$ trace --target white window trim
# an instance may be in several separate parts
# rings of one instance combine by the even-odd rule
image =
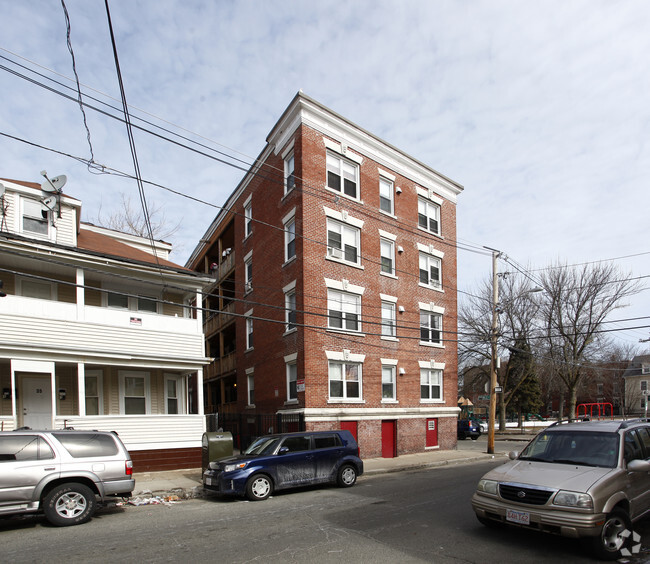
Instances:
[[[169,414],[168,409],[168,401],[169,397],[168,395],[167,380],[176,380],[176,388],[177,394],[176,398],[178,402],[178,415],[182,415],[187,414],[187,408],[185,388],[186,384],[186,380],[184,376],[171,373],[164,373],[164,400],[165,414],[170,415],[176,415],[174,414]]]
[[[34,298],[30,296],[24,296],[22,286],[24,282],[35,282],[39,284],[43,284],[45,286],[49,286],[50,290],[50,298],[44,298],[50,301],[58,301],[58,289],[56,283],[44,280],[33,278],[35,279],[30,278],[17,276],[16,279],[16,286],[17,294],[22,297],[26,297],[30,299],[42,299],[40,298]]]
[[[327,297],[328,304],[327,305],[327,330],[330,331],[349,334],[362,335],[362,330],[363,326],[362,321],[362,298],[360,294],[355,293],[343,290],[339,290],[331,288],[328,288]],[[330,326],[330,310],[329,306],[330,296],[330,292],[337,292],[355,297],[357,301],[357,312],[358,319],[357,321],[358,329],[348,329],[343,326],[339,328]],[[344,325],[343,314],[343,310],[339,310],[342,315],[342,325]]]
[[[129,370],[118,370],[119,388],[119,409],[120,415],[126,415],[125,410],[125,378],[130,377],[140,377],[144,378],[145,394],[144,393],[145,401],[145,415],[151,414],[151,399],[150,376],[149,372]]]
[[[429,255],[434,256],[442,260],[445,254],[444,252],[434,248],[433,245],[429,244],[426,245],[418,242],[417,245],[418,251]]]
[[[326,151],[325,184],[326,190],[348,200],[363,203],[361,199],[361,170],[360,162],[351,157],[354,155],[346,148],[341,147],[339,150],[333,149]],[[355,196],[351,196],[345,193],[344,180],[343,176],[341,174],[341,190],[339,191],[329,187],[328,182],[328,176],[327,159],[328,153],[334,158],[336,158],[353,163],[356,168],[355,178],[357,195]]]
[[[326,287],[329,289],[334,289],[349,293],[358,294],[362,296],[365,291],[365,287],[351,284],[348,280],[344,279],[340,281],[327,278],[324,278]]]
[[[346,210],[340,211],[334,210],[324,206],[323,209],[326,216],[337,221],[348,224],[359,229],[362,229],[365,221],[354,217],[349,214]]]
[[[421,252],[420,255],[425,254],[429,257],[437,258],[440,262],[439,270],[440,272],[440,278],[437,285],[429,283],[424,283],[419,280],[419,262],[420,256],[418,258],[418,286],[439,292],[444,292],[443,284],[442,269],[443,265],[442,263],[442,259],[436,255],[428,252]]]
[[[292,141],[289,146],[283,152],[281,157],[283,161],[283,174],[284,194],[285,196],[290,193],[294,190],[296,184],[295,161],[294,145],[294,141]],[[288,161],[290,158],[293,159],[293,172],[294,182],[293,186],[289,190],[287,186],[288,170]]]
[[[323,137],[324,143],[326,148],[331,151],[338,154],[342,157],[352,161],[359,165],[363,163],[364,158],[360,155],[352,151],[346,144],[333,141],[326,137]]]
[[[420,387],[421,385],[421,369],[430,370],[437,370],[441,371],[440,394],[440,398],[424,399],[421,396],[421,390],[420,393],[420,404],[437,404],[444,403],[444,377],[445,379],[444,370],[444,363],[434,363],[433,361],[427,362],[420,361],[420,372],[418,375],[420,379]]]
[[[391,197],[390,199],[391,207],[391,211],[386,211],[381,208],[381,199],[380,201],[379,209],[379,213],[394,218],[396,217],[395,212],[395,184],[394,177],[391,181],[385,174],[380,174],[379,185],[379,197],[381,198],[381,184],[382,180],[389,184],[390,184]]]
[[[419,312],[424,312],[428,314],[434,314],[440,316],[440,342],[424,341],[420,338],[419,343],[421,346],[437,348],[445,348],[443,334],[443,316],[442,312],[436,311],[434,309],[445,309],[443,308],[438,308],[428,309],[432,307],[430,305],[429,308],[421,308]],[[422,328],[422,324],[420,322],[420,332]]]
[[[380,266],[379,275],[387,277],[397,279],[396,270],[396,249],[395,240],[386,237],[380,236],[380,261],[379,268]],[[386,242],[391,247],[392,253],[391,251],[392,271],[390,272],[386,272],[382,270],[383,265],[381,264],[381,260],[383,257],[381,249],[382,242]]]
[[[328,241],[326,259],[364,270],[362,263],[361,238],[361,229],[348,223],[337,220],[329,217],[326,222],[326,228]],[[343,229],[354,233],[355,241],[355,246],[357,257],[357,262],[348,261],[345,257],[345,246]],[[332,222],[341,228],[341,248],[339,249],[329,245],[329,237],[330,227],[333,227]],[[336,256],[338,254],[341,256]]]
[[[244,313],[245,324],[244,322],[245,336],[245,352],[253,350],[255,346],[250,346],[250,335],[254,333],[254,328],[252,316],[253,316],[253,309],[251,309]],[[251,325],[251,330],[249,333],[249,322]]]
[[[416,188],[416,192],[419,197],[426,199],[441,207],[442,207],[444,200],[433,192],[433,188],[428,190],[418,186]]]
[[[384,362],[385,359],[382,359],[381,366],[382,375],[381,386],[382,386],[381,393],[382,396],[381,401],[382,404],[398,404],[399,402],[397,399],[397,360],[391,360],[388,362]],[[393,398],[383,398],[383,371],[384,367],[388,367],[392,368],[393,374]]]
[[[98,416],[104,415],[105,409],[104,410],[103,389],[103,371],[99,369],[84,369],[84,380],[88,377],[93,377],[97,378],[98,394]],[[86,402],[87,394],[87,387],[85,387],[84,399],[84,403]],[[85,409],[87,409],[87,405],[85,405]]]
[[[284,335],[286,335],[297,331],[297,298],[295,289],[296,285],[296,281],[294,281],[283,288],[283,292],[285,297],[285,330]],[[290,328],[289,326],[290,322],[289,317],[290,311],[288,300],[288,296],[293,294],[294,298],[294,304],[296,317],[296,321],[294,321],[294,326]]]
[[[252,193],[246,200],[243,205],[244,215],[244,222],[245,220],[244,229],[244,240],[245,240],[252,235]]]
[[[431,302],[427,303],[423,302],[418,303],[420,310],[428,311],[434,313],[438,313],[444,315],[445,311],[445,307],[438,306]]]
[[[17,218],[19,225],[17,232],[25,235],[31,238],[35,238],[43,240],[54,240],[56,231],[52,223],[51,217],[52,211],[47,211],[46,218],[36,218],[35,216],[29,215],[26,217],[43,220],[47,228],[47,233],[45,234],[27,230],[24,229],[23,219],[26,215],[25,202],[29,202],[38,205],[42,206],[40,200],[23,196],[21,196],[19,204],[20,206],[20,212]]]
[[[254,368],[249,368],[245,370],[246,377],[247,393],[246,399],[247,401],[247,407],[255,407],[255,403],[250,401],[250,396],[251,388],[250,384],[252,378],[253,384],[252,388],[253,392],[255,391]]]
[[[363,366],[366,355],[351,353],[349,350],[345,349],[342,351],[325,351],[328,362],[327,371],[328,378],[327,382],[328,390],[328,403],[356,403],[361,404],[366,403],[363,397]],[[345,398],[331,397],[330,394],[330,361],[361,365],[360,366],[359,389],[359,398]]]
[[[380,311],[381,315],[380,338],[383,340],[397,341],[397,312],[396,301],[388,300],[381,300],[381,306]],[[393,335],[383,335],[384,327],[384,321],[385,319],[383,313],[384,307],[385,305],[390,306],[392,314],[390,320],[393,325]]]
[[[243,260],[244,264],[244,278],[245,284],[244,293],[246,294],[252,291],[253,287],[252,286],[252,275],[249,280],[248,268],[250,264],[252,267],[252,257],[253,251],[251,250],[245,256]]]
[[[297,248],[296,250],[297,242],[296,226],[295,215],[295,208],[288,214],[283,218],[284,240],[284,262],[285,264],[296,259],[297,253]],[[288,225],[293,224],[293,231],[294,253],[292,256],[288,256],[288,252],[289,236],[290,232],[288,229]]]
[[[290,404],[298,404],[298,392],[296,389],[296,398],[290,398],[290,382],[289,375],[290,377],[289,368],[291,366],[295,366],[296,386],[297,386],[298,375],[297,368],[297,353],[293,353],[295,354],[284,356],[285,366],[286,393],[285,405]]]

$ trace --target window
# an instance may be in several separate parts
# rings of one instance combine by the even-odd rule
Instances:
[[[142,415],[150,412],[149,391],[149,374],[129,371],[120,371],[120,376],[121,414],[130,415]]]
[[[249,316],[246,318],[246,349],[253,349],[253,320],[250,316],[253,313],[251,312],[245,315]]]
[[[285,194],[289,192],[294,188],[295,184],[295,167],[294,154],[292,153],[285,158],[284,165],[285,189]]]
[[[329,361],[329,392],[330,398],[341,399],[361,399],[361,364],[348,362],[335,362]]]
[[[423,343],[442,344],[441,334],[442,328],[442,315],[438,313],[434,313],[420,310],[420,341]]]
[[[288,332],[296,329],[296,318],[297,314],[296,309],[296,293],[293,289],[285,292],[286,328],[286,332]]]
[[[419,275],[420,283],[437,289],[441,288],[441,261],[439,258],[422,253],[420,253],[419,260]]]
[[[345,160],[329,152],[326,157],[327,177],[327,187],[355,199],[359,199],[358,190],[358,166]]]
[[[394,275],[395,271],[394,263],[395,261],[395,245],[393,241],[381,237],[380,242],[381,272],[385,274]]]
[[[382,365],[382,400],[395,400],[396,398],[395,387],[396,389],[395,375],[396,373],[395,366]]]
[[[171,374],[165,374],[165,396],[166,414],[180,414],[185,413],[184,390],[184,379],[183,377]]]
[[[297,401],[297,364],[295,360],[286,363],[287,392],[287,401]]]
[[[640,383],[640,388],[642,392],[648,390],[647,381],[645,380],[641,380]]]
[[[392,338],[396,337],[396,321],[395,304],[393,303],[382,301],[381,304],[381,333],[382,337],[388,337]]]
[[[359,264],[360,258],[359,248],[360,244],[360,229],[328,219],[327,221],[328,255],[329,257],[346,261],[355,264]]]
[[[123,294],[117,294],[112,292],[107,294],[107,303],[108,307],[126,309],[128,309],[129,305],[128,296]]]
[[[252,252],[246,256],[244,260],[245,266],[245,294],[253,290],[252,284]]]
[[[421,400],[442,400],[442,370],[434,369],[421,368],[420,372],[421,384]]]
[[[157,302],[154,298],[138,296],[137,301],[137,310],[147,312],[157,313]]]
[[[295,257],[296,251],[295,219],[292,218],[284,224],[285,242],[285,262]]]
[[[328,327],[334,329],[341,329],[351,331],[360,331],[361,303],[361,296],[330,289],[328,291]]]
[[[41,203],[40,201],[28,199],[22,199],[23,206],[22,227],[22,231],[41,236],[48,236],[49,231],[48,212]]]
[[[336,448],[341,446],[341,440],[338,434],[334,434],[332,435],[313,435],[314,450],[315,449]]]
[[[421,198],[418,198],[418,226],[423,229],[435,234],[440,234],[440,226],[439,222],[440,214],[440,208],[438,205]]]
[[[25,297],[48,300],[55,299],[55,286],[51,283],[39,280],[25,279],[20,279],[20,295]]]
[[[254,396],[254,390],[255,386],[254,381],[254,374],[250,372],[247,376],[248,394],[247,399],[248,397],[248,405],[252,406],[255,405]]]
[[[245,229],[245,238],[252,234],[252,204],[250,200],[244,205]]]
[[[36,435],[19,435],[13,436],[11,434],[0,437],[0,462],[45,460],[54,458],[54,454],[51,448],[44,439]]]
[[[90,432],[70,434],[65,432],[59,433],[54,432],[53,435],[63,446],[73,458],[89,458],[111,456],[116,456],[119,452],[118,447],[113,438],[109,435]]]
[[[85,382],[85,409],[86,415],[103,415],[102,386],[102,375],[100,370],[89,370],[85,372],[84,380]]]
[[[642,364],[642,368],[641,373],[644,374],[650,374],[650,364]]]
[[[390,181],[380,176],[379,184],[380,206],[380,210],[389,214],[393,215],[394,211],[394,196],[393,182]]]

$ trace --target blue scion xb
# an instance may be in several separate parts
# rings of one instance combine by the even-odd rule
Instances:
[[[349,487],[355,484],[357,479],[363,472],[363,463],[359,456],[358,445],[350,432],[343,430],[291,433],[270,435],[257,438],[242,454],[211,462],[203,475],[203,484],[205,489],[223,494],[246,496],[251,501],[263,500],[269,497],[273,491],[323,483],[334,483],[342,487]]]

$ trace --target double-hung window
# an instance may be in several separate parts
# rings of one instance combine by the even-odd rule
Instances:
[[[165,374],[165,394],[166,414],[181,414],[185,413],[185,403],[184,396],[185,382],[183,377],[172,374]]]
[[[335,399],[352,399],[356,400],[361,399],[362,363],[350,362],[329,361],[329,397]]]
[[[360,229],[351,225],[339,222],[328,218],[327,223],[327,234],[328,256],[340,260],[357,265],[360,264]]]
[[[443,374],[441,369],[422,368],[420,369],[421,391],[421,400],[442,400],[442,380]]]
[[[354,199],[359,199],[358,183],[359,171],[358,165],[342,158],[332,153],[328,152],[326,157],[327,177],[327,187],[332,190],[342,193]]]
[[[245,238],[252,234],[252,223],[253,225],[252,216],[252,204],[249,198],[244,206],[245,228]]]
[[[295,359],[286,362],[287,393],[287,401],[297,401],[297,364]]]
[[[252,283],[252,276],[253,272],[252,261],[252,251],[244,258],[245,272],[245,293],[251,292],[253,288]]]
[[[434,288],[440,289],[442,284],[441,271],[441,259],[437,257],[424,253],[420,252],[419,259],[419,280],[421,284]]]
[[[254,375],[252,369],[247,374],[247,401],[249,406],[255,406],[255,399],[254,394],[255,384]]]
[[[394,193],[393,182],[382,177],[380,177],[379,184],[380,208],[381,211],[391,215],[395,214],[394,213]]]
[[[286,323],[286,332],[292,331],[296,329],[296,319],[297,315],[296,306],[296,292],[293,288],[285,292],[285,307],[286,315],[285,319]]]
[[[440,206],[433,202],[427,200],[423,198],[418,198],[418,226],[423,229],[431,233],[438,235],[440,234]]]
[[[253,310],[249,310],[245,315],[245,320],[246,342],[246,350],[249,350],[253,348],[253,320],[252,318]]]
[[[427,344],[431,344],[442,345],[442,315],[438,313],[420,310],[420,342]]]
[[[142,415],[150,413],[149,378],[149,373],[130,371],[120,371],[120,386],[121,414],[128,415]]]
[[[285,225],[285,262],[295,257],[296,251],[295,219],[290,219]]]
[[[30,234],[34,234],[43,237],[47,237],[49,233],[48,210],[42,205],[40,201],[24,198],[22,200],[23,209],[22,214],[22,231]]]
[[[392,365],[382,365],[382,399],[383,401],[396,399],[396,366]]]
[[[361,296],[356,294],[349,293],[332,289],[328,289],[328,328],[358,332],[361,330]]]
[[[84,375],[85,389],[85,411],[88,416],[103,414],[103,397],[102,374],[101,370],[86,370]]]
[[[381,333],[382,337],[396,338],[396,313],[395,315],[396,308],[394,303],[386,301],[381,301]]]
[[[284,175],[285,195],[289,192],[294,188],[295,184],[295,166],[294,155],[292,151],[285,159],[284,162]]]
[[[381,272],[382,273],[390,275],[395,275],[395,242],[386,238],[380,238],[380,250]]]

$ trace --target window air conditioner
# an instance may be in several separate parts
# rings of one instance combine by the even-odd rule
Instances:
[[[330,247],[328,247],[328,255],[333,258],[340,259],[342,258],[342,250],[338,248]]]

